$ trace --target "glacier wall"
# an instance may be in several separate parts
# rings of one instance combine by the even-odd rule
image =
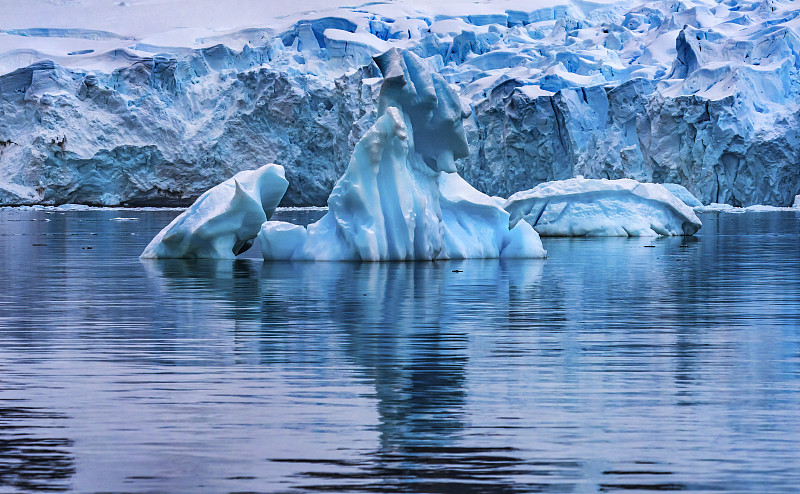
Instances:
[[[67,203],[154,205],[186,205],[205,190],[241,170],[255,168],[269,162],[286,163],[286,177],[293,185],[283,204],[294,205],[322,203],[349,160],[353,123],[365,113],[362,97],[361,71],[330,84],[313,77],[293,77],[274,68],[260,67],[248,70],[209,71],[205,58],[196,64],[210,73],[198,76],[196,66],[171,59],[152,58],[135,61],[129,66],[109,74],[82,74],[44,61],[0,77],[0,113],[0,204]]]
[[[711,100],[695,96],[667,97],[657,92],[651,81],[636,79],[614,87],[600,86],[560,90],[556,95],[531,98],[520,90],[485,100],[477,105],[467,134],[476,149],[463,165],[463,176],[480,189],[496,195],[507,196],[546,181],[565,179],[579,175],[608,179],[631,178],[641,182],[678,183],[692,191],[703,203],[727,203],[736,206],[759,204],[787,206],[800,188],[800,147],[797,111],[787,114],[771,129],[754,129],[734,97]]]
[[[673,1],[642,4],[570,2],[541,8],[472,12],[456,3],[446,13],[382,5],[342,8],[298,20],[279,32],[268,26],[248,27],[197,40],[194,47],[159,45],[101,30],[23,28],[0,30],[0,200],[0,204],[67,203],[151,205],[188,204],[205,190],[237,172],[272,162],[284,165],[289,186],[283,205],[323,205],[360,137],[375,122],[380,73],[371,58],[395,46],[427,59],[456,90],[473,114],[464,122],[471,153],[455,164],[463,177],[486,194],[506,196],[546,181],[577,176],[679,183],[706,203],[789,205],[800,190],[800,78],[800,9],[791,2],[735,0],[715,3]]]

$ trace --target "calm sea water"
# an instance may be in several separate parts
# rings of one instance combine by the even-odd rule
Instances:
[[[0,211],[0,492],[56,491],[97,492],[395,492],[434,493],[599,492],[797,492],[800,487],[800,213],[704,214],[701,235],[688,239],[547,239],[548,260],[411,263],[265,263],[255,258],[227,262],[139,261],[137,257],[152,236],[178,213],[171,211]],[[286,218],[307,222],[314,213],[282,213]]]

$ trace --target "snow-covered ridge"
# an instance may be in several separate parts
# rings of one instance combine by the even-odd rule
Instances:
[[[6,11],[0,24],[0,164],[0,203],[183,204],[237,171],[270,162],[284,164],[291,185],[285,205],[323,204],[358,140],[374,121],[379,73],[371,57],[392,47],[410,50],[430,61],[473,111],[465,126],[472,153],[456,164],[464,177],[487,194],[507,196],[545,181],[577,176],[681,183],[705,203],[789,205],[800,190],[798,127],[799,7],[791,2],[764,1],[608,3],[579,1],[445,2],[403,0],[344,7],[336,0],[299,0],[284,3],[169,0],[31,0]]]

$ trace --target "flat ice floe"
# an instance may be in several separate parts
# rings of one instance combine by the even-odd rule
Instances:
[[[692,209],[659,184],[642,183],[629,179],[610,180],[577,178],[544,183],[529,190],[516,193],[509,198],[504,207],[511,215],[511,227],[525,220],[542,236],[653,236],[693,235],[702,225]]]
[[[766,205],[753,205],[745,207],[737,207],[727,204],[713,203],[693,208],[695,212],[700,213],[760,213],[783,212],[796,212],[800,211],[800,207],[795,206],[789,207],[781,207]]]

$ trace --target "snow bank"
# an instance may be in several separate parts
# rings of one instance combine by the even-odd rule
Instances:
[[[690,207],[678,199],[660,184],[641,183],[628,179],[610,180],[577,178],[545,183],[530,190],[517,193],[511,196],[503,207],[510,212],[512,226],[523,220],[531,224],[541,236],[653,236],[692,235],[701,227],[701,223]]]
[[[357,260],[366,261],[520,257],[544,257],[545,253],[537,233],[523,222],[509,231],[509,215],[490,197],[474,189],[455,172],[454,160],[465,156],[468,150],[461,121],[465,116],[458,96],[438,74],[433,73],[423,60],[411,53],[393,49],[375,59],[384,76],[379,104],[379,117],[357,144],[349,166],[334,188],[328,200],[329,210],[323,218],[306,228],[282,222],[267,221],[258,236],[264,258],[268,260]]]
[[[145,249],[140,258],[146,259],[169,258],[232,258],[250,248],[259,232],[261,226],[274,212],[288,186],[282,166],[270,164],[256,170],[239,172],[231,178],[207,191],[189,208],[177,217],[154,238]]]

